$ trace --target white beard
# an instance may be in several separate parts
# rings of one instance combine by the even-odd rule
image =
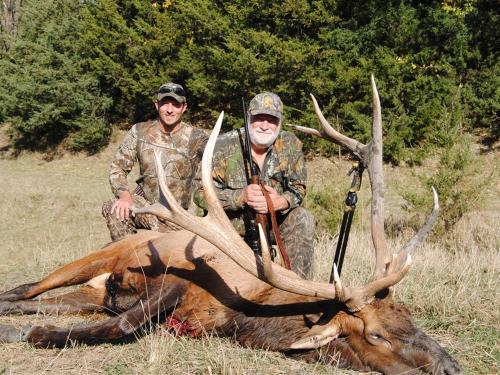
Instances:
[[[278,126],[274,132],[264,133],[257,130],[259,129],[253,129],[250,125],[249,129],[249,133],[251,142],[258,147],[263,148],[267,148],[272,145],[278,136],[280,131],[280,126]]]

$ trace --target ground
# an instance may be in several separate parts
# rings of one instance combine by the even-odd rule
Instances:
[[[14,159],[0,158],[0,219],[4,224],[0,229],[0,291],[22,283],[37,280],[56,268],[106,244],[109,240],[104,221],[100,215],[101,203],[111,197],[107,179],[108,164],[116,147],[115,143],[101,153],[93,156],[67,155],[47,162],[42,155],[27,153]],[[486,195],[489,203],[460,221],[452,242],[430,241],[415,254],[412,270],[396,290],[396,295],[412,312],[419,326],[432,335],[456,357],[466,373],[498,373],[500,332],[499,283],[499,184],[495,183]],[[199,340],[179,338],[165,332],[146,333],[136,341],[114,345],[80,346],[61,349],[36,349],[24,344],[0,345],[0,374],[79,373],[125,374],[138,372],[184,374],[247,374],[351,373],[333,369],[332,365],[311,365],[287,359],[280,354],[241,348],[229,340],[210,337]],[[372,264],[370,238],[366,228],[369,221],[369,184],[364,181],[356,220],[350,240],[343,277],[345,283],[363,283],[370,276]],[[316,159],[308,161],[311,188],[337,190],[343,195],[351,180],[344,177],[349,165],[347,161]],[[387,193],[386,198],[387,215],[394,222],[409,214],[401,208],[401,188],[416,186],[417,180],[412,170],[386,166]],[[316,247],[315,278],[324,280],[328,278],[335,241],[334,235],[323,230],[318,233]],[[87,317],[39,316],[1,317],[0,324],[46,324],[69,325],[85,320],[103,319],[99,315]],[[396,248],[412,233],[410,229],[393,234],[389,244]],[[498,165],[497,155],[489,155],[489,162]]]

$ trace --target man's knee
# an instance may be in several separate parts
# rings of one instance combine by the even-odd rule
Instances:
[[[313,245],[315,226],[315,220],[313,215],[306,209],[302,207],[298,207],[290,211],[280,227],[285,245],[289,255],[292,265],[292,270],[301,276],[310,279],[312,275],[312,266],[314,250]]]
[[[309,212],[306,208],[299,206],[289,212],[282,224],[282,231],[291,231],[302,235],[308,238],[312,238],[314,235],[316,223],[314,216]]]
[[[108,218],[109,214],[110,216],[111,214],[112,207],[115,201],[114,200],[110,200],[103,203],[102,208],[102,215],[104,218]]]
[[[117,241],[129,235],[136,233],[137,231],[132,220],[128,219],[126,220],[122,220],[116,217],[116,215],[112,212],[112,208],[116,200],[105,201],[102,207],[102,214],[106,221],[107,226],[109,230],[112,241]]]

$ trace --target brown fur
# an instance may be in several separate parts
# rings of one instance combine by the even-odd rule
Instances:
[[[458,366],[440,346],[413,326],[409,312],[404,308],[393,304],[390,296],[376,300],[354,314],[347,311],[345,306],[334,301],[301,296],[276,289],[247,273],[211,244],[187,231],[161,234],[152,232],[140,233],[108,246],[57,270],[41,281],[17,287],[0,295],[0,313],[31,313],[42,310],[49,312],[57,311],[82,312],[93,310],[105,310],[120,314],[102,322],[83,325],[69,329],[56,327],[32,327],[22,332],[23,339],[38,346],[65,346],[69,340],[80,342],[96,342],[119,339],[131,334],[159,312],[169,313],[175,311],[175,317],[189,326],[194,337],[210,330],[235,338],[241,345],[284,352],[292,357],[308,361],[321,360],[364,371],[375,370],[387,373],[398,373],[420,367],[431,372],[451,374],[460,373]],[[316,350],[290,350],[291,344],[300,339],[314,326],[325,326],[332,324],[342,328],[339,337]],[[50,289],[86,282],[104,273],[112,273],[105,281],[98,279],[78,291],[39,302],[27,300]],[[368,341],[365,332],[368,328],[383,334],[390,347]],[[2,330],[12,338],[11,328],[0,327],[0,343],[2,339]]]

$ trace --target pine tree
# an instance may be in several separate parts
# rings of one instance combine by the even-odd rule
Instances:
[[[15,40],[0,61],[0,76],[4,77],[4,83],[0,89],[0,99],[2,103],[1,121],[11,124],[10,133],[16,147],[38,150],[47,150],[65,142],[68,148],[76,151],[85,150],[93,152],[106,143],[110,130],[106,123],[104,116],[110,101],[99,92],[98,82],[93,75],[83,71],[79,40],[82,29],[81,19],[78,15],[82,5],[62,0],[50,0],[43,3],[31,0],[24,2]]]

